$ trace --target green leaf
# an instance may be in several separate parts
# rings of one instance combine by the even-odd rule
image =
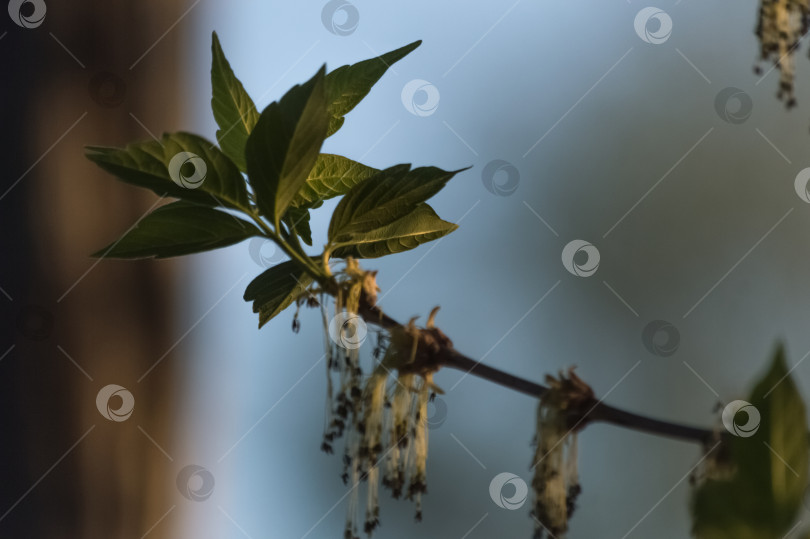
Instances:
[[[169,196],[207,205],[223,205],[230,208],[244,210],[250,208],[245,181],[235,164],[212,143],[197,135],[181,132],[172,134],[165,134],[160,142],[154,140],[130,144],[124,148],[88,146],[84,151],[88,159],[125,182],[150,189],[161,196]]]
[[[329,228],[329,240],[331,244],[351,243],[358,234],[364,234],[391,224],[415,210],[419,204],[425,201],[442,189],[449,180],[460,171],[445,171],[435,167],[423,167],[410,170],[410,165],[397,165],[382,171],[365,181],[354,186],[338,204],[332,216]]]
[[[241,83],[236,77],[222,50],[217,34],[212,33],[212,66],[211,70],[212,90],[212,96],[211,105],[216,122],[219,127],[216,136],[223,151],[237,166],[242,172],[246,171],[245,148],[248,136],[259,119],[259,114],[252,100]]]
[[[327,136],[334,134],[343,124],[345,115],[353,109],[369,92],[373,86],[383,75],[391,65],[404,57],[415,49],[421,44],[420,40],[375,58],[359,62],[355,64],[342,66],[329,73],[326,78],[327,98],[329,105],[330,120]]]
[[[412,249],[422,244],[442,237],[457,229],[458,225],[442,220],[429,205],[423,203],[418,205],[414,211],[386,226],[363,233],[352,234],[345,245],[334,250],[334,256],[344,258],[350,256],[357,258],[376,258]]]
[[[248,138],[246,150],[247,169],[258,207],[264,215],[277,225],[292,201],[304,184],[316,161],[326,134],[328,122],[324,89],[325,66],[305,84],[297,85],[285,94],[279,102],[271,103],[262,113],[258,122]]]
[[[339,155],[329,154],[320,154],[304,185],[291,202],[291,206],[302,207],[314,207],[320,202],[346,193],[355,185],[371,177],[380,171]]]
[[[93,254],[94,257],[115,258],[143,258],[148,257],[163,258],[190,254],[235,244],[247,238],[262,234],[253,225],[225,212],[210,207],[196,205],[181,200],[160,207],[143,218],[117,241]]]
[[[770,537],[782,537],[794,524],[808,480],[808,439],[805,407],[787,367],[783,350],[780,345],[768,372],[756,385],[746,402],[751,404],[754,409],[743,407],[735,415],[736,422],[726,425],[732,429],[747,422],[750,416],[747,412],[760,413],[759,429],[736,429],[748,436],[730,436],[728,449],[732,474],[728,479],[709,480],[698,489],[692,499],[695,534],[702,539],[740,539]]]
[[[297,262],[289,260],[268,269],[255,278],[247,287],[244,294],[245,301],[253,301],[253,312],[259,313],[259,328],[288,307],[313,281],[312,277],[299,267]]]
[[[306,244],[310,246],[312,245],[312,235],[310,225],[310,216],[309,209],[305,208],[301,208],[289,207],[284,217],[284,222],[289,226],[291,233],[297,233]]]

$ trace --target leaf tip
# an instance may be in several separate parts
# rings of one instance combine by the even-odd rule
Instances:
[[[94,147],[89,145],[85,145],[83,148],[83,153],[86,158],[90,160],[93,160],[94,156],[96,156],[98,152],[97,151]]]
[[[212,57],[212,67],[213,69],[213,64],[217,62],[217,56],[223,56],[223,53],[220,41],[218,35],[216,31],[212,31],[212,43],[211,47],[213,59]]]
[[[407,50],[406,54],[410,53],[421,45],[423,41],[424,40],[420,39],[409,44],[402,48]]]
[[[781,372],[786,372],[788,371],[786,355],[786,348],[784,342],[780,339],[776,344],[775,349],[773,353],[773,358],[771,366],[771,369],[777,370]]]

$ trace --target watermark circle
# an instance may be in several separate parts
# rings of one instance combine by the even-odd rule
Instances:
[[[338,345],[346,349],[352,350],[360,348],[365,341],[368,333],[367,325],[363,319],[355,313],[341,312],[331,319],[329,326],[329,334],[331,339]]]
[[[667,41],[671,35],[673,27],[673,23],[671,17],[664,11],[655,7],[647,7],[640,10],[637,14],[634,20],[634,29],[639,38],[647,43],[654,44],[661,44]],[[654,25],[658,25],[653,30]]]
[[[116,74],[105,71],[95,73],[88,83],[88,91],[92,99],[99,105],[106,108],[115,108],[123,103],[127,94],[127,86],[124,80]]]
[[[448,407],[445,401],[440,396],[435,396],[429,400],[428,407],[429,415],[425,419],[427,423],[428,429],[432,430],[437,429],[446,421],[447,417]]]
[[[54,317],[52,313],[43,307],[31,304],[21,308],[16,318],[16,327],[20,334],[29,339],[35,341],[42,341],[50,337],[53,332],[54,326]]]
[[[111,421],[118,422],[126,421],[132,414],[134,410],[135,402],[134,397],[131,392],[122,386],[114,384],[109,384],[101,389],[98,393],[96,399],[96,405],[99,412],[102,416]],[[111,400],[115,397],[120,398],[120,405],[116,408],[111,407]]]
[[[8,12],[13,22],[19,26],[24,28],[31,29],[39,27],[44,21],[46,15],[47,7],[44,0],[10,0],[8,7]],[[25,8],[26,13],[22,12]]]
[[[724,409],[722,413],[722,422],[727,431],[736,436],[745,438],[753,436],[757,431],[760,425],[761,416],[759,411],[755,406],[748,402],[741,400],[735,400],[728,404]],[[745,415],[745,423],[741,424],[737,421],[740,413]]]
[[[744,123],[751,116],[753,108],[753,100],[746,92],[741,89],[734,87],[726,87],[716,94],[714,104],[715,110],[720,118],[727,123],[738,125]]]
[[[251,259],[259,266],[263,268],[269,268],[287,259],[287,256],[280,247],[271,240],[265,238],[255,237],[248,242],[248,249]]]
[[[797,175],[794,181],[794,187],[796,192],[800,199],[807,203],[810,203],[810,190],[808,190],[808,183],[810,183],[810,166],[800,171]]]
[[[581,239],[577,239],[570,242],[564,247],[561,256],[563,264],[567,271],[573,275],[581,277],[591,277],[597,270],[600,263],[600,254],[597,248],[591,243]],[[578,254],[582,253],[585,257],[585,261],[580,261],[576,260]]]
[[[646,325],[642,332],[642,341],[646,349],[653,354],[662,357],[667,357],[671,356],[677,351],[680,341],[680,334],[677,328],[669,322],[664,320],[653,320]]]
[[[207,166],[205,160],[196,154],[189,152],[178,152],[170,161],[168,167],[168,171],[171,178],[176,184],[187,189],[195,189],[202,186],[207,174]]]
[[[517,510],[523,506],[528,496],[528,487],[525,481],[515,474],[508,472],[504,472],[495,476],[491,481],[489,488],[490,497],[495,504],[504,509],[511,510]],[[509,496],[504,495],[504,489],[507,485],[511,485],[514,489],[514,493]]]
[[[512,194],[517,190],[520,180],[520,174],[518,169],[508,161],[497,159],[489,162],[482,170],[482,181],[485,188],[491,193],[498,196],[508,196]]]
[[[204,467],[199,465],[189,465],[181,469],[177,476],[176,483],[178,489],[183,496],[189,500],[197,502],[205,501],[212,495],[215,483],[214,477],[212,473]]]
[[[347,36],[353,33],[358,27],[360,17],[358,9],[351,3],[346,0],[331,0],[324,5],[321,14],[322,25],[331,33],[340,36]]]
[[[440,99],[440,95],[437,87],[428,81],[420,79],[414,79],[407,83],[403,88],[401,95],[401,99],[404,107],[412,114],[422,117],[429,116],[436,112]]]

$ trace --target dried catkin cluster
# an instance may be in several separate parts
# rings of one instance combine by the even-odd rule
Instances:
[[[759,15],[756,33],[760,41],[760,59],[764,62],[772,61],[780,71],[780,81],[777,95],[779,99],[784,101],[788,108],[795,106],[794,88],[795,66],[794,55],[800,41],[807,32],[810,19],[808,0],[761,0]],[[761,68],[757,67],[757,72],[761,74]]]
[[[348,259],[345,271],[335,276],[340,286],[335,305],[335,317],[329,322],[326,309],[322,307],[327,359],[327,414],[322,450],[332,454],[334,442],[341,437],[345,438],[342,479],[351,489],[344,538],[358,539],[360,516],[360,482],[366,485],[366,501],[363,531],[370,536],[379,525],[379,485],[388,488],[395,499],[404,496],[416,503],[416,518],[421,520],[421,497],[426,491],[426,467],[428,440],[427,408],[431,394],[439,389],[432,383],[432,372],[414,367],[420,332],[412,319],[407,326],[392,329],[387,336],[381,335],[374,355],[376,361],[369,376],[365,377],[360,364],[359,346],[353,346],[357,341],[358,328],[366,326],[357,313],[361,296],[374,299],[378,290],[374,273],[361,270],[355,261]],[[338,329],[333,326],[336,319],[344,321]],[[385,353],[379,358],[382,348]]]
[[[545,535],[559,539],[563,537],[568,528],[568,522],[574,511],[576,499],[581,490],[577,467],[577,432],[579,424],[571,424],[572,412],[580,411],[594,399],[593,391],[570,369],[568,374],[560,373],[559,378],[545,377],[550,390],[541,398],[538,409],[536,444],[533,461],[534,473],[532,484],[534,495],[532,515],[536,522],[535,538],[542,539]]]

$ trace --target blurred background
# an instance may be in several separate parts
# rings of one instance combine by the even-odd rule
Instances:
[[[216,139],[210,104],[210,39],[215,29],[234,70],[261,109],[326,63],[329,70],[423,39],[422,46],[392,68],[323,148],[379,168],[403,162],[454,169],[472,165],[431,202],[441,216],[461,225],[451,236],[409,252],[362,264],[379,272],[383,309],[401,321],[442,305],[437,322],[464,354],[535,381],[572,365],[607,403],[673,421],[705,426],[716,425],[715,404],[744,396],[779,341],[785,343],[793,373],[806,397],[810,388],[809,335],[810,199],[798,173],[810,165],[810,65],[803,49],[797,54],[796,109],[789,111],[776,99],[779,71],[755,72],[757,3],[658,2],[652,12],[636,2],[414,2],[383,5],[362,0],[296,3],[198,0],[145,3],[78,1],[70,3],[12,1],[0,24],[3,166],[0,376],[0,537],[210,538],[341,537],[348,498],[338,456],[320,453],[325,390],[322,331],[317,311],[303,311],[301,333],[291,333],[292,312],[285,312],[261,330],[242,293],[249,280],[284,256],[256,242],[177,260],[97,261],[87,255],[120,236],[157,202],[153,194],[116,182],[82,157],[85,144],[116,145],[184,129]],[[380,538],[531,537],[530,503],[517,510],[501,509],[488,494],[491,479],[507,471],[530,483],[536,401],[465,374],[444,369],[435,380],[446,392],[432,407],[424,522],[414,523],[412,504],[382,497]],[[581,495],[569,537],[689,537],[688,475],[702,455],[697,445],[594,424],[580,434]],[[131,416],[109,419],[95,406],[98,392],[112,383],[113,410],[135,399]],[[324,242],[332,202],[312,218],[316,245]],[[576,239],[589,244],[574,255],[564,248]]]

